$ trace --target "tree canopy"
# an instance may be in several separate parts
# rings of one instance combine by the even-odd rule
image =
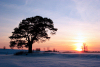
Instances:
[[[34,16],[36,17],[32,17],[24,19],[20,22],[18,27],[14,28],[14,31],[12,32],[12,36],[8,37],[11,39],[10,44],[10,46],[11,48],[17,46],[18,48],[27,47],[29,48],[29,53],[33,52],[32,51],[32,44],[36,42],[43,42],[47,40],[48,39],[50,39],[50,37],[49,37],[47,32],[48,32],[49,29],[51,34],[55,34],[57,30],[57,28],[54,28],[54,25],[52,20],[48,18],[44,18],[40,16]]]

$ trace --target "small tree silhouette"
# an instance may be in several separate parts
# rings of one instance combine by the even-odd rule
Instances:
[[[49,29],[51,33],[51,34],[55,34],[57,30],[58,29],[54,28],[54,25],[52,20],[47,18],[44,18],[40,16],[36,16],[34,17],[27,18],[23,20],[21,21],[23,22],[20,22],[18,27],[14,28],[14,32],[12,32],[12,36],[8,37],[11,39],[10,43],[10,47],[14,47],[17,46],[18,48],[27,47],[28,47],[28,52],[31,53],[32,53],[32,44],[36,42],[43,42],[47,40],[45,39],[50,39],[50,36],[49,38],[47,33]]]
[[[3,48],[4,49],[6,49],[5,45]]]

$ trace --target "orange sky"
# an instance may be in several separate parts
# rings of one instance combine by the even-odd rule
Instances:
[[[57,35],[50,35],[51,39],[50,40],[43,43],[37,43],[33,44],[33,49],[40,48],[41,48],[41,50],[47,49],[49,47],[51,50],[55,48],[56,49],[62,51],[72,51],[77,49],[80,50],[83,43],[86,43],[87,46],[89,51],[100,51],[100,16],[100,1],[98,0],[63,0],[13,0],[5,1],[1,0],[0,3],[0,38],[0,48],[4,48],[2,47],[6,46],[6,48],[10,48],[9,45],[10,39],[7,37],[11,36],[11,32],[13,32],[13,29],[18,26],[22,19],[26,19],[25,18],[34,16],[39,15],[45,17],[47,17],[53,20],[54,22],[54,27],[59,29],[58,30],[56,34]]]

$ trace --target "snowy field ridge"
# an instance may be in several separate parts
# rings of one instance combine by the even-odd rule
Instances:
[[[21,51],[27,52],[27,50],[17,50],[7,49],[3,50],[5,49],[0,49],[0,67],[100,67],[100,54],[98,53],[56,53],[58,52],[52,53],[46,53],[42,52],[38,53],[34,53],[30,54],[31,53],[25,53],[21,55],[14,55],[14,53]]]

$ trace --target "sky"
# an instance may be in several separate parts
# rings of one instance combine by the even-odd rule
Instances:
[[[40,48],[42,49],[40,50],[47,50],[48,47],[51,50],[55,48],[56,50],[63,51],[67,51],[80,50],[82,47],[83,43],[86,43],[87,46],[89,51],[100,51],[100,0],[0,0],[0,48],[3,48],[5,45],[9,50],[10,41],[9,36],[11,36],[14,28],[17,27],[18,27],[18,25],[22,20],[27,18],[29,17],[33,17],[38,15],[44,17],[46,17],[52,19],[54,23],[54,27],[58,29],[58,30],[56,33],[56,35],[48,35],[52,38],[50,40],[43,43],[34,43],[33,45],[33,49]]]

